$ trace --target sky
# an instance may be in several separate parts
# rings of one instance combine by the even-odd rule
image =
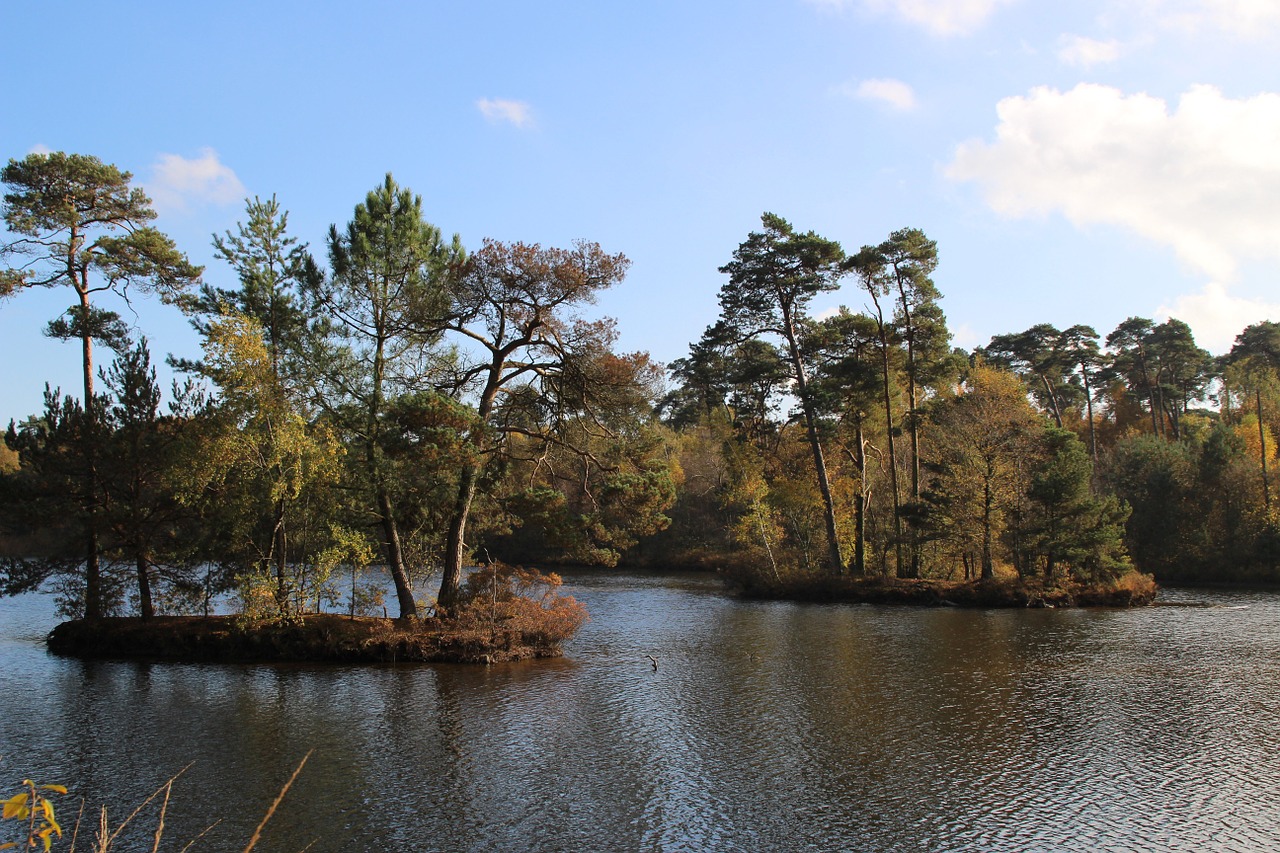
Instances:
[[[1246,325],[1280,315],[1280,2],[1270,0],[682,0],[623,3],[498,0],[491,2],[63,2],[0,5],[1,56],[0,163],[45,150],[89,154],[129,171],[155,202],[157,223],[218,287],[235,286],[232,270],[212,256],[211,236],[237,227],[247,198],[275,196],[290,213],[289,230],[323,260],[328,227],[348,223],[355,205],[388,174],[423,197],[428,220],[474,249],[486,238],[563,247],[582,238],[632,259],[629,275],[592,310],[616,318],[624,351],[646,350],[663,363],[682,356],[718,314],[719,268],[769,211],[855,251],[905,227],[921,228],[939,246],[938,284],[955,344],[967,349],[1038,323],[1091,325],[1104,336],[1128,316],[1183,319],[1210,352],[1224,353]],[[73,303],[71,291],[20,291],[0,304],[0,422],[40,412],[44,384],[79,391],[79,347],[42,336],[45,325]],[[155,358],[199,356],[199,339],[177,309],[137,297],[127,304],[101,300],[149,338]],[[815,312],[867,303],[852,281],[813,305]]]

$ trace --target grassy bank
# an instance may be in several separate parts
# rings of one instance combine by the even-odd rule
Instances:
[[[933,579],[907,579],[796,574],[776,578],[755,573],[726,573],[726,581],[733,590],[748,598],[821,602],[864,603],[985,608],[1038,607],[1130,607],[1151,604],[1158,590],[1150,575],[1131,572],[1114,581],[1094,584],[1082,584],[1069,580],[1048,583],[1039,579],[1003,578],[965,581]]]

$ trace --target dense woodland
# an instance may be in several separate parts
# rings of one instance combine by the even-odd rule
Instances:
[[[916,228],[853,251],[768,213],[721,267],[720,317],[666,370],[644,353],[617,352],[614,321],[589,318],[596,294],[623,281],[629,261],[587,241],[565,248],[487,241],[471,250],[426,220],[420,198],[387,176],[315,252],[289,233],[286,210],[274,198],[250,200],[238,228],[212,238],[221,269],[202,271],[150,223],[155,214],[128,174],[89,156],[36,153],[6,166],[0,296],[40,286],[67,292],[70,308],[46,330],[84,353],[80,395],[48,388],[44,410],[9,426],[0,453],[0,592],[12,594],[53,583],[68,614],[199,612],[216,595],[235,590],[246,612],[268,615],[330,610],[412,616],[453,607],[469,595],[464,567],[483,562],[701,567],[776,579],[822,575],[1112,581],[1136,567],[1163,580],[1276,582],[1280,539],[1270,480],[1280,419],[1280,324],[1261,322],[1243,330],[1230,353],[1216,358],[1197,346],[1186,323],[1130,318],[1104,336],[1088,326],[1037,325],[967,353],[953,348],[933,276],[939,249]],[[99,303],[103,295],[151,292],[186,315],[204,341],[199,357],[173,360],[183,380],[161,391],[146,339]],[[812,300],[835,289],[859,307],[814,315]],[[382,601],[386,575],[396,600]]]

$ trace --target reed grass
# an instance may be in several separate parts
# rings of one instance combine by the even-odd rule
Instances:
[[[25,792],[7,801],[5,818],[20,820],[25,826],[19,841],[0,844],[0,850],[29,850],[42,848],[51,853],[55,846],[52,836],[62,837],[61,828],[53,821],[54,805],[44,794],[45,789],[59,794],[65,790],[60,786],[36,786],[28,780],[24,782]],[[121,835],[152,802],[162,797],[152,837],[152,853],[158,853],[166,830],[166,819],[174,783],[193,765],[189,764],[156,789],[151,795],[138,804],[122,822],[112,830],[105,804],[99,811],[96,831],[90,853],[111,853]],[[242,853],[251,853],[262,837],[267,824],[275,814],[312,754],[313,750],[306,753],[286,781],[258,824]],[[82,799],[66,853],[75,853],[85,810]],[[190,850],[215,827],[221,823],[219,818],[182,846],[180,853]],[[36,818],[42,815],[56,827],[56,832],[38,832],[41,825]],[[19,799],[28,804],[26,808],[18,808]],[[300,853],[307,851],[315,844],[314,839]]]

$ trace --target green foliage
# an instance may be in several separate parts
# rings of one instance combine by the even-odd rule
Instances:
[[[1086,447],[1071,432],[1051,427],[1046,429],[1041,439],[1043,459],[1032,469],[1028,493],[1033,505],[1028,531],[1028,553],[1040,564],[1047,579],[1053,581],[1061,571],[1069,571],[1076,580],[1092,583],[1114,580],[1133,569],[1124,547],[1124,526],[1130,512],[1113,496],[1094,498],[1091,488],[1093,469]]]
[[[1203,559],[1202,520],[1197,508],[1197,453],[1189,444],[1164,441],[1155,436],[1145,435],[1123,440],[1116,445],[1106,469],[1106,481],[1120,499],[1132,508],[1126,538],[1129,550],[1144,569],[1162,577],[1177,576],[1179,569]]]
[[[466,258],[458,237],[446,246],[438,229],[423,218],[422,198],[397,185],[389,173],[381,186],[367,194],[344,231],[332,225],[328,240],[331,276],[307,275],[308,309],[314,314],[333,319],[313,337],[310,358],[318,403],[345,438],[353,458],[360,461],[359,478],[351,482],[364,497],[364,523],[377,528],[381,546],[396,589],[401,616],[410,617],[417,613],[405,553],[414,543],[404,541],[413,528],[404,529],[404,510],[398,505],[395,466],[389,456],[388,411],[398,393],[429,383],[433,373],[448,365],[449,360],[435,352],[450,307],[449,271]]]

